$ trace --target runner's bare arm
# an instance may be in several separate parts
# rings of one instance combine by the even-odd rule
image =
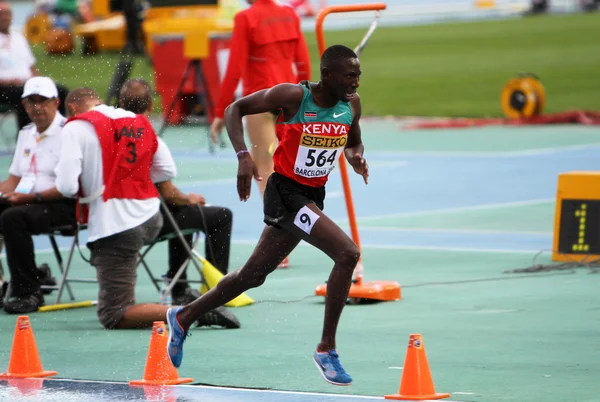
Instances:
[[[368,169],[368,165],[363,157],[364,149],[361,137],[361,130],[359,121],[362,113],[362,108],[359,95],[356,92],[350,103],[353,113],[353,121],[349,131],[347,144],[344,151],[347,160],[357,174],[362,175],[366,185],[368,183],[368,178],[369,174]]]
[[[286,84],[280,84],[268,89],[258,91],[242,98],[229,105],[224,112],[225,125],[233,147],[236,153],[247,149],[244,140],[243,132],[242,117],[248,115],[282,110],[285,116],[292,117],[297,111],[301,103],[304,92],[301,87],[296,84],[284,83]]]
[[[286,120],[294,115],[300,106],[304,92],[300,86],[292,84],[280,84],[268,89],[259,91],[238,100],[227,107],[224,113],[225,124],[230,139],[239,161],[237,179],[237,190],[241,201],[245,201],[249,198],[253,176],[257,181],[262,179],[248,151],[244,140],[242,118],[243,116],[281,110]]]

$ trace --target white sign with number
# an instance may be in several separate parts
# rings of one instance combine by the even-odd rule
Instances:
[[[301,138],[299,147],[296,158],[294,171],[297,175],[310,178],[323,177],[328,175],[335,167],[339,158],[342,154],[347,142],[347,135],[337,136],[333,136],[315,135],[307,133],[303,133]]]

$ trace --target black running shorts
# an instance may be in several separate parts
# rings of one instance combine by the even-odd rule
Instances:
[[[299,211],[308,204],[313,203],[321,210],[324,210],[325,187],[312,187],[301,184],[274,171],[270,176],[268,180],[264,195],[264,221],[266,224],[281,228],[281,223],[287,221],[294,222],[295,219],[306,219],[306,217],[297,217]],[[311,216],[315,213],[308,213]]]

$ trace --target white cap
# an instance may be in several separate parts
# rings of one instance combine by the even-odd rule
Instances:
[[[37,95],[48,98],[58,98],[58,91],[56,86],[52,79],[45,77],[37,76],[29,79],[25,82],[22,98],[25,98],[32,95]]]

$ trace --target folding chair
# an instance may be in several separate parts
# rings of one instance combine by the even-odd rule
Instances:
[[[78,222],[76,227],[70,226],[59,227],[53,229],[53,233],[49,235],[50,239],[61,273],[61,280],[57,287],[48,287],[46,288],[58,290],[56,302],[59,305],[65,286],[71,300],[75,300],[74,294],[69,282],[92,283],[97,283],[97,279],[73,278],[68,278],[69,271],[75,249],[78,245],[78,235],[79,231],[87,229],[87,221],[87,212],[81,212],[78,208]],[[158,237],[146,245],[146,248],[138,253],[139,260],[136,266],[143,265],[156,289],[160,294],[160,284],[163,278],[156,278],[153,274],[145,259],[147,255],[156,244],[176,238],[190,234],[196,235],[193,243],[192,250],[196,246],[200,238],[200,231],[196,229],[188,229],[180,231],[168,209],[166,215],[172,222],[175,232]],[[66,265],[62,264],[62,256],[58,248],[55,237],[56,235],[67,236],[72,236],[73,240],[68,255]],[[188,257],[179,269],[176,275],[171,281],[167,290],[170,292],[175,284],[179,282],[180,277],[186,268],[191,259],[194,263],[201,277],[201,268],[190,250],[188,250]],[[203,284],[204,280],[187,280],[182,282]],[[80,203],[78,207],[83,206],[80,198]],[[190,247],[185,243],[186,250]],[[162,207],[166,208],[166,204]]]
[[[162,242],[168,241],[179,237],[178,232],[172,232],[158,237],[147,245],[145,249],[139,253],[139,258],[138,265],[143,265],[150,278],[151,281],[160,294],[160,285],[163,281],[162,278],[156,278],[147,263],[145,258],[154,246]],[[179,268],[175,276],[171,280],[167,290],[168,294],[177,283],[196,283],[201,284],[205,282],[202,280],[193,280],[187,279],[181,282],[179,279],[185,270],[190,261],[195,257],[188,252],[188,257]],[[190,234],[195,235],[193,242],[192,249],[195,248],[200,239],[200,231],[196,229],[186,229],[180,230],[182,237]],[[162,301],[163,295],[161,295],[161,303]]]
[[[160,287],[158,283],[162,282],[162,278],[158,280],[152,273],[144,258],[153,247],[157,244],[164,241],[179,238],[187,252],[188,257],[178,270],[176,274],[171,280],[166,290],[165,295],[161,295],[161,303],[164,302],[163,297],[172,291],[173,287],[178,283],[198,283],[207,285],[202,273],[202,268],[201,263],[194,254],[193,250],[197,244],[200,238],[200,231],[196,229],[187,229],[181,230],[178,225],[163,198],[160,196],[161,206],[161,210],[163,214],[171,224],[174,229],[174,232],[158,237],[153,241],[149,243],[143,253],[139,253],[140,262],[146,270],[158,292],[160,293]],[[179,279],[185,270],[190,261],[194,264],[199,274],[201,279],[198,281],[191,280],[179,281]],[[196,235],[195,239],[191,248],[184,239],[185,234],[192,234]]]
[[[58,292],[55,303],[59,305],[65,286],[71,300],[75,300],[74,293],[70,285],[70,282],[96,283],[96,279],[88,279],[76,278],[68,279],[68,273],[71,266],[73,256],[75,249],[78,245],[78,233],[83,230],[87,229],[87,224],[77,224],[75,225],[67,225],[50,228],[48,235],[61,275],[59,284],[54,286],[44,285],[40,286],[42,290],[57,290]],[[66,263],[63,262],[63,257],[56,240],[56,236],[74,237],[70,247]],[[8,301],[11,293],[11,287],[9,281],[4,298],[4,302]]]
[[[61,278],[58,286],[42,286],[42,289],[47,289],[58,290],[56,304],[60,303],[65,287],[72,302],[75,300],[74,293],[70,285],[71,282],[78,283],[97,283],[97,279],[75,278],[69,278],[68,275],[75,249],[78,245],[78,232],[87,229],[87,224],[78,224],[76,228],[69,226],[54,228],[53,233],[49,235],[50,240],[61,274]],[[177,233],[171,233],[159,237],[148,244],[144,250],[138,253],[139,258],[137,266],[143,265],[151,280],[159,293],[162,279],[155,277],[145,259],[147,255],[156,244],[179,237]],[[63,265],[63,259],[55,238],[58,235],[68,237],[73,236],[73,241],[69,250],[66,265]],[[175,277],[170,285],[169,290],[174,286],[190,261],[189,256],[179,269]],[[193,249],[201,238],[197,229],[182,230],[182,235],[196,234],[193,244]],[[179,282],[186,283],[204,283],[200,280],[188,280]]]
[[[80,231],[87,229],[86,219],[82,220],[78,210],[78,223],[74,225],[69,225],[52,228],[48,236],[61,273],[61,277],[58,286],[42,286],[42,289],[58,290],[58,292],[55,303],[60,304],[64,289],[66,288],[72,302],[75,300],[74,293],[70,285],[71,282],[78,283],[97,283],[97,279],[75,278],[68,278],[68,276],[75,250],[78,245],[78,235]],[[190,261],[195,265],[201,278],[200,280],[189,280],[181,281],[181,283],[191,283],[206,284],[202,276],[202,269],[199,262],[194,255],[192,251],[195,247],[200,239],[200,231],[197,229],[190,229],[180,230],[167,207],[163,205],[167,212],[165,214],[175,228],[175,232],[158,237],[149,243],[143,251],[138,253],[139,259],[137,265],[142,264],[144,267],[156,289],[160,294],[160,284],[163,278],[157,279],[153,274],[145,260],[146,256],[156,244],[179,237],[183,240],[183,236],[190,234],[195,235],[192,248],[186,243],[183,243],[188,253],[188,257],[178,270],[177,274],[172,279],[167,290],[169,293],[175,284],[179,282],[179,278],[183,273]],[[69,250],[66,264],[63,264],[63,258],[56,241],[56,236],[74,237]],[[10,292],[10,286],[6,293],[6,300]]]
[[[97,283],[97,279],[79,278],[68,278],[68,274],[71,266],[73,256],[76,248],[79,247],[78,240],[78,236],[81,231],[87,229],[87,224],[81,223],[57,227],[52,229],[52,233],[48,234],[51,245],[61,273],[61,277],[58,286],[42,286],[42,288],[58,290],[55,304],[59,304],[61,302],[62,294],[66,286],[71,302],[75,300],[74,293],[70,285],[71,282],[78,283]],[[56,236],[60,236],[67,237],[73,237],[69,250],[66,264],[63,265],[63,258],[56,241]]]

